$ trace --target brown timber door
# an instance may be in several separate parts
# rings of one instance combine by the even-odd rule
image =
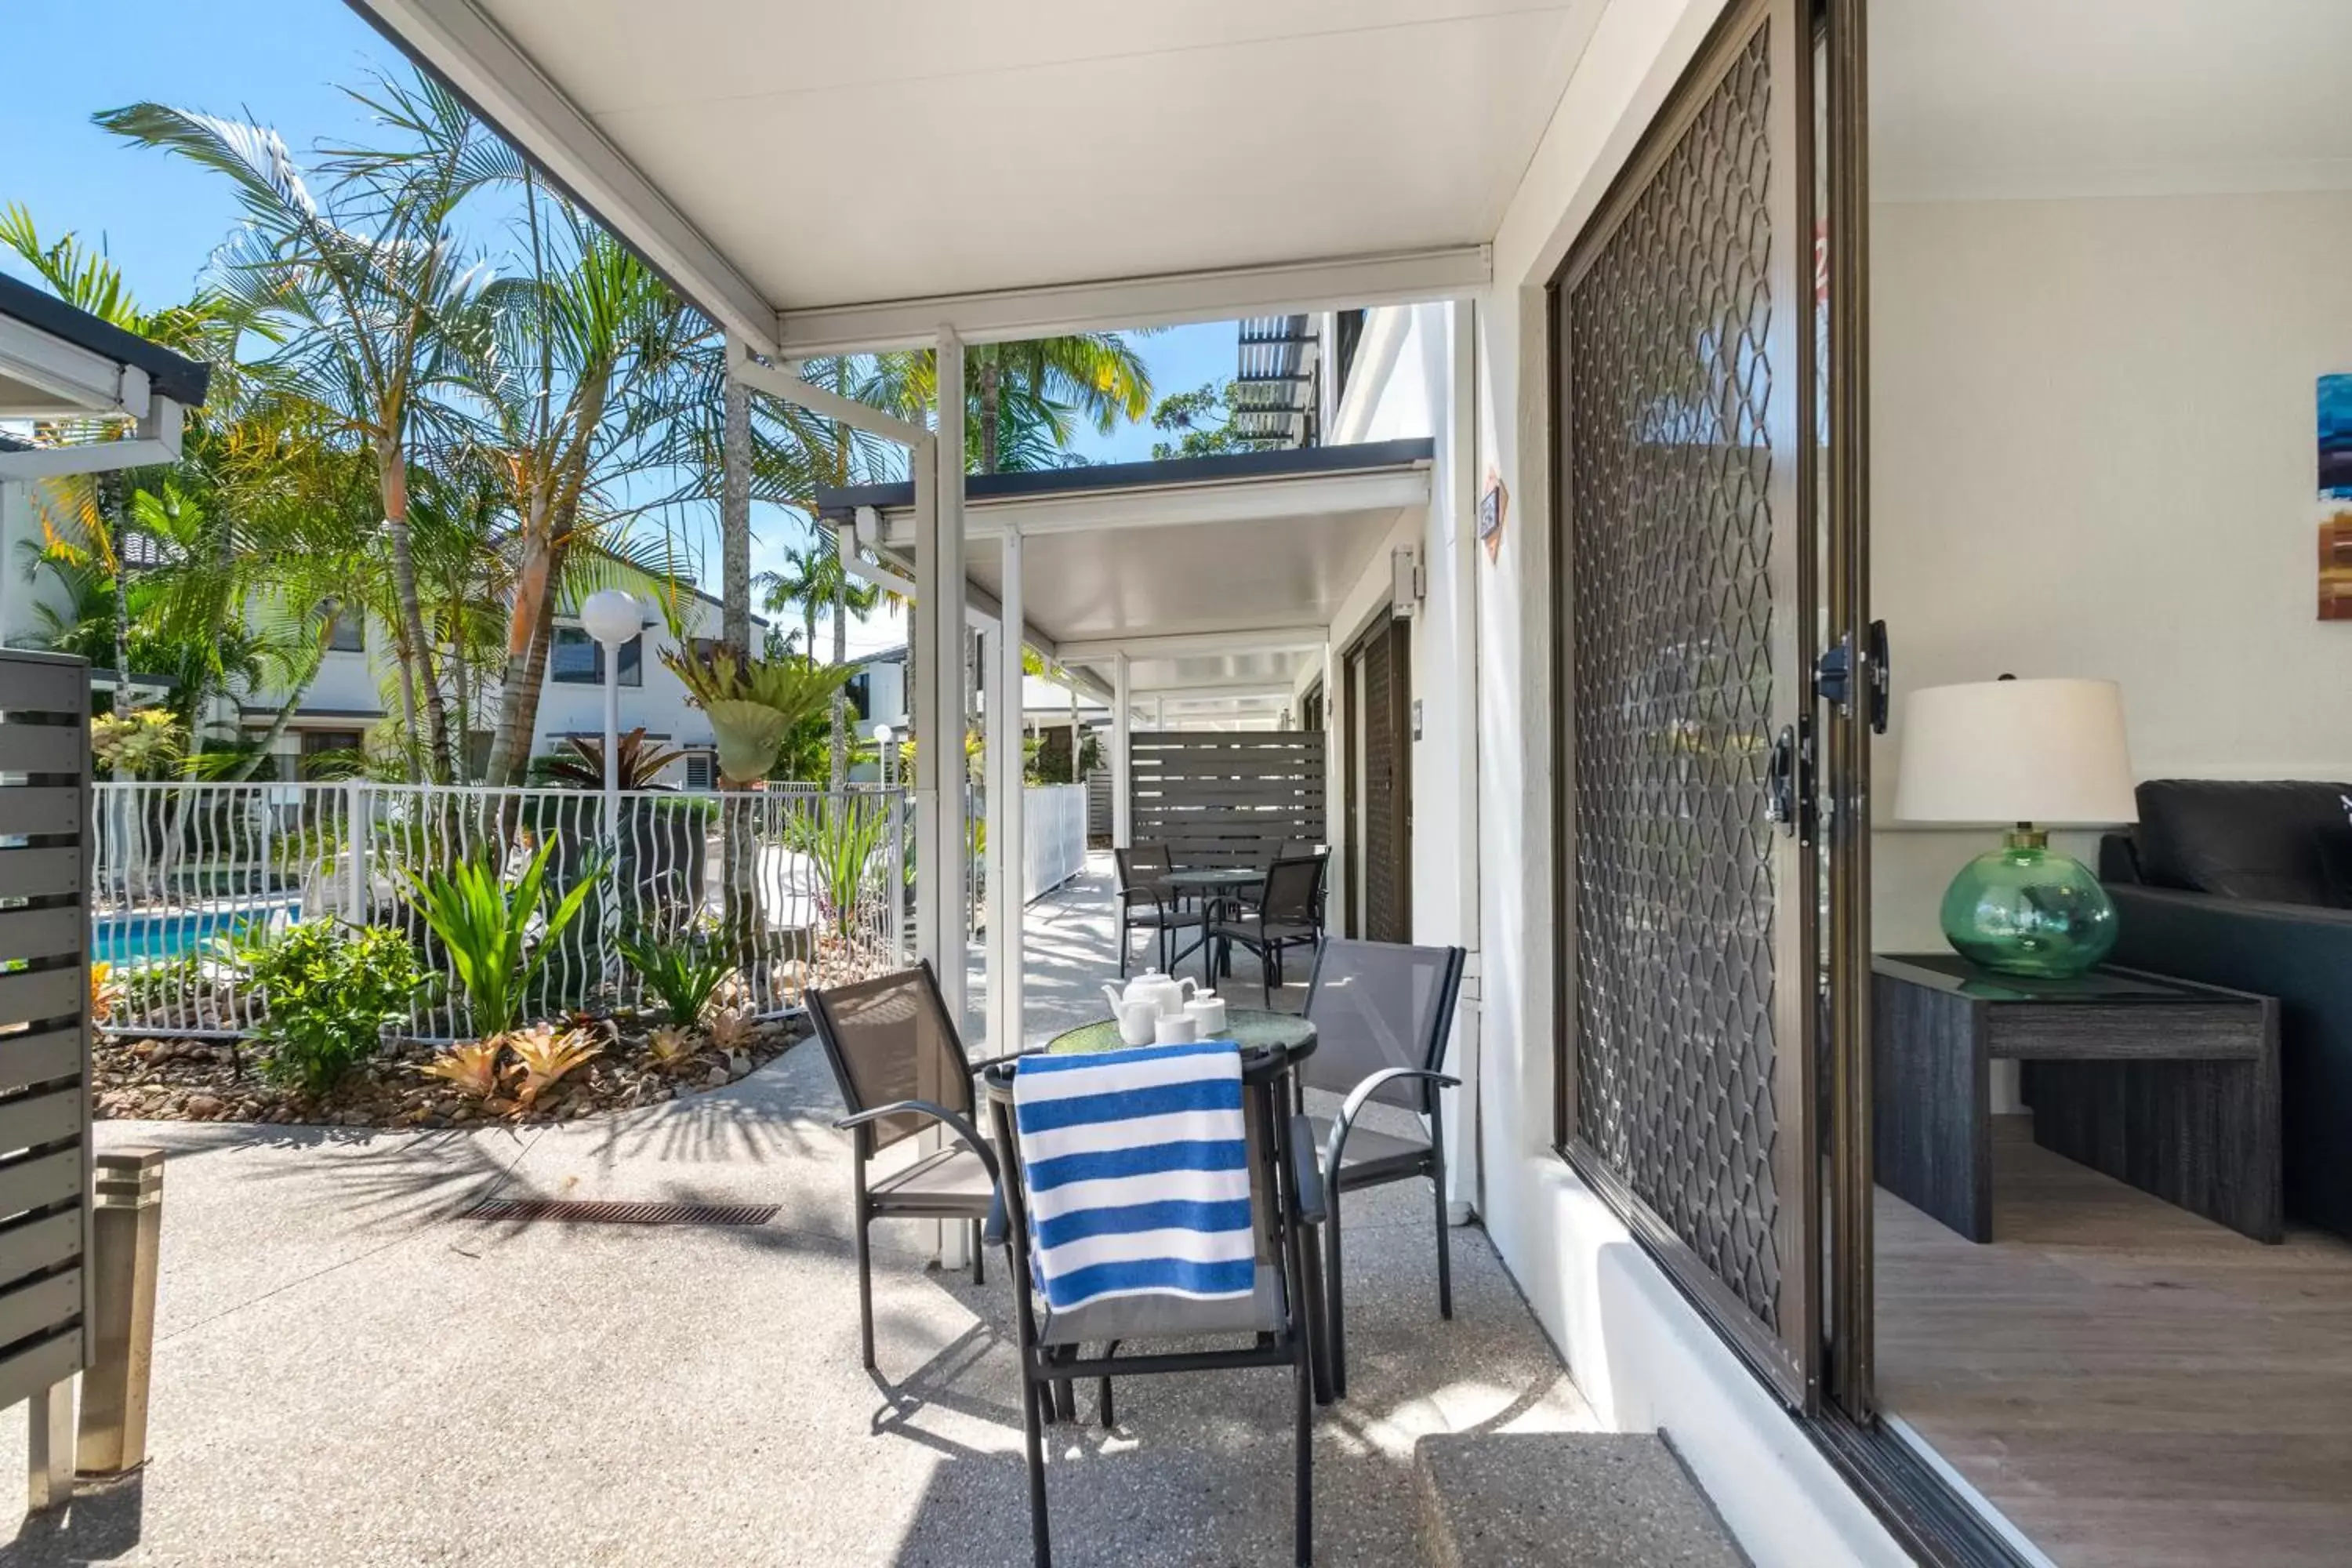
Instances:
[[[1822,962],[1814,674],[1822,639],[1811,43],[1808,8],[1797,0],[1749,0],[1728,10],[1568,258],[1550,291],[1557,414],[1553,434],[1561,857],[1561,1148],[1725,1334],[1792,1405],[1814,1405],[1821,1349],[1821,1181],[1814,1095]]]
[[[1411,889],[1411,623],[1391,618],[1376,625],[1351,647],[1347,656],[1348,689],[1354,698],[1349,708],[1350,810],[1349,934],[1372,942],[1409,942],[1412,939]]]

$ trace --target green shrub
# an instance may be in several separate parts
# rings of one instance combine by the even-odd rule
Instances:
[[[622,936],[616,943],[623,957],[661,1001],[672,1023],[689,1026],[700,1020],[714,994],[733,972],[734,965],[725,953],[716,951],[704,934],[694,932],[670,942],[651,936]]]
[[[377,1048],[384,1025],[403,1018],[424,977],[414,950],[401,932],[381,928],[353,928],[321,918],[242,944],[239,956],[267,1010],[258,1030],[262,1070],[271,1080],[319,1095],[332,1088],[354,1064]]]
[[[546,869],[554,841],[544,839],[513,887],[506,886],[494,864],[483,859],[463,860],[448,871],[404,876],[408,892],[421,918],[442,943],[449,965],[467,998],[473,1032],[484,1037],[507,1033],[519,1022],[525,995],[565,931],[596,886],[596,862],[591,858],[578,882],[548,908],[535,942],[531,932],[546,900]]]

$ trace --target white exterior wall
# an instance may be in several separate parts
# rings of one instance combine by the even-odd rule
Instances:
[[[389,634],[373,622],[365,629],[365,652],[329,650],[276,754],[288,764],[300,753],[298,728],[364,729],[373,721],[338,717],[349,712],[397,714],[398,698]],[[659,660],[660,650],[678,646],[656,616],[648,617],[640,685],[621,687],[619,727],[625,732],[640,726],[667,750],[709,751],[715,742],[707,715],[688,705],[683,683]],[[536,717],[531,755],[551,752],[567,734],[602,735],[604,721],[603,684],[560,682],[551,679],[545,683]],[[689,637],[717,637],[722,618],[719,606],[698,597],[688,602],[687,626]],[[495,727],[496,693],[473,718],[477,729]],[[282,700],[278,693],[265,690],[247,697],[247,706],[263,709]],[[665,772],[668,782],[683,782],[682,762]],[[577,626],[575,616],[559,616],[558,626]],[[248,714],[248,734],[267,722]]]
[[[1471,1105],[1452,1119],[1472,1130],[1480,1165],[1468,1189],[1498,1250],[1602,1421],[1620,1430],[1664,1429],[1754,1561],[1762,1565],[1903,1564],[1908,1557],[1798,1426],[1553,1148],[1556,1020],[1552,963],[1568,911],[1554,909],[1550,880],[1559,796],[1551,764],[1547,353],[1544,285],[1722,7],[1720,0],[1612,0],[1496,233],[1494,287],[1475,301],[1475,329],[1455,354],[1453,307],[1413,309],[1360,418],[1343,409],[1334,437],[1426,433],[1438,437],[1439,469],[1429,515],[1399,526],[1422,542],[1429,583],[1413,637],[1413,690],[1423,702],[1423,734],[1413,752],[1414,923],[1418,941],[1463,941],[1475,951],[1454,1064],[1469,1071]],[[1491,471],[1508,494],[1506,528],[1495,561],[1475,540],[1475,499]],[[1345,638],[1388,591],[1385,549],[1333,628]],[[1446,437],[1465,373],[1475,406],[1475,448],[1457,465]]]

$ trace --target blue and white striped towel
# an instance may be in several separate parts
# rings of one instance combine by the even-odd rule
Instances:
[[[1064,1311],[1106,1298],[1160,1293],[1202,1300],[1246,1297],[1255,1279],[1239,1046],[1230,1040],[1077,1055],[1023,1057],[1013,1080],[1016,1134],[1031,1215],[1033,1269],[1048,1309]]]

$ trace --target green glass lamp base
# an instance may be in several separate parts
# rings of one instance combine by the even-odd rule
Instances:
[[[2022,826],[2008,835],[2002,848],[1976,858],[1961,869],[1946,892],[1940,910],[1943,931],[1956,951],[1975,963],[1994,971],[2047,978],[2078,975],[2105,960],[2116,945],[2118,923],[2114,904],[2091,870],[2074,858],[2048,850],[2045,833]]]

